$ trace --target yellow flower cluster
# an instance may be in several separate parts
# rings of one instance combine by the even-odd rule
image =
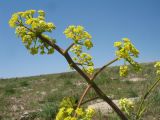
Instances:
[[[114,47],[121,47],[122,43],[123,42],[117,41],[119,42],[114,42]]]
[[[126,98],[123,98],[119,100],[119,104],[122,110],[126,113],[128,114],[126,115],[131,115],[129,114],[133,111],[134,105],[134,103],[130,100]]]
[[[160,75],[160,61],[156,62],[157,63],[153,66],[158,70],[156,71],[157,75]]]
[[[90,34],[86,31],[84,29],[82,26],[76,26],[73,25],[69,26],[69,27],[65,29],[64,33],[68,39],[69,37],[71,39],[75,42],[73,43],[80,44],[86,46],[87,49],[91,49],[89,48],[93,47],[93,42],[92,44],[91,38],[92,38]]]
[[[73,45],[70,51],[77,55],[77,56],[81,56],[80,55],[82,52],[82,46],[80,45],[74,44],[76,45]]]
[[[86,120],[91,120],[93,117],[95,113],[95,110],[93,108],[90,108],[86,109]]]
[[[73,58],[74,62],[79,64],[76,65],[79,65],[82,69],[82,70],[91,75],[94,71],[94,65],[92,61],[92,57],[89,54],[82,52],[82,47],[85,46],[88,50],[93,47],[93,42],[92,44],[91,38],[92,38],[90,34],[86,31],[84,29],[82,26],[75,26],[73,25],[69,26],[69,27],[65,29],[64,33],[68,39],[69,38],[72,39],[74,42],[74,44],[71,49],[71,53],[72,52],[76,55]]]
[[[73,61],[74,59],[75,63],[79,63],[77,64],[83,68],[81,69],[91,75],[94,71],[94,65],[92,61],[92,56],[87,53],[82,52],[82,46],[77,44],[73,45],[75,46],[72,46],[71,50],[76,56],[73,57]]]
[[[125,60],[127,61],[134,67],[135,71],[140,71],[141,69],[141,67],[138,62],[134,61],[132,57],[129,57]]]
[[[92,60],[92,58],[89,54],[85,53],[81,53],[80,55],[81,61],[80,61],[83,65],[83,63],[87,63]],[[88,64],[91,65],[93,64]]]
[[[19,22],[19,17],[16,12],[15,15],[14,13],[9,21],[9,23],[10,27],[14,27],[13,28],[17,26],[19,24],[18,20]]]
[[[122,41],[115,42],[114,45],[114,46],[118,48],[117,52],[116,50],[116,55],[117,57],[126,59],[127,58],[130,56],[138,57],[139,53],[139,52],[134,46],[128,38],[123,38]]]
[[[83,116],[85,113],[83,109],[81,108],[77,108],[75,111],[78,116]]]
[[[89,74],[92,75],[94,71],[94,67],[92,66],[87,66],[89,67],[82,69],[85,71]]]
[[[61,103],[60,106],[59,112],[58,112],[56,116],[56,120],[90,120],[92,119],[95,112],[92,108],[88,108],[85,110],[82,108],[80,108],[74,109],[75,102],[74,102],[73,98],[64,98]],[[77,114],[76,117],[73,117],[74,115],[75,112]]]
[[[71,116],[74,110],[73,108],[67,108],[63,107],[61,108],[60,108],[58,113],[56,117],[56,120],[78,120],[76,118]]]
[[[44,32],[50,32],[56,28],[54,24],[50,22],[47,23],[45,20],[45,14],[43,10],[39,10],[38,12],[38,16],[36,17],[34,17],[34,15],[36,11],[34,10],[26,10],[28,11],[14,13],[9,21],[9,26],[15,28],[15,32],[19,38],[20,36],[22,40],[22,41],[26,47],[30,52],[33,55],[38,53],[40,49],[40,54],[46,54],[44,53],[51,54],[54,52],[54,49],[43,43],[37,36],[43,33]],[[46,35],[43,35],[43,36],[52,41],[55,42],[55,41],[56,40],[52,39]]]
[[[89,48],[93,47],[93,42],[92,44],[91,40],[87,39],[84,41],[84,45],[88,48],[86,49],[91,49]]]
[[[60,104],[61,109],[63,107],[67,108],[71,108],[75,106],[76,106],[76,100],[72,97],[64,97]]]
[[[47,23],[45,20],[45,14],[43,10],[39,10],[38,13],[38,17],[34,18],[34,15],[36,11],[34,10],[26,10],[28,11],[14,13],[9,21],[9,23],[10,27],[14,27],[14,28],[18,26],[22,26],[27,25],[27,27],[31,27],[29,28],[34,32],[39,33],[46,32],[50,32],[54,29],[56,28],[54,24],[50,22]]]
[[[120,66],[120,71],[119,72],[120,76],[125,77],[128,73],[128,66],[126,65],[122,65],[124,66]]]
[[[73,108],[67,108],[63,107],[59,109],[59,111],[56,116],[56,120],[92,120],[93,116],[94,116],[95,112],[92,108],[88,108],[85,110],[81,108],[77,108],[75,111]],[[74,112],[77,114],[76,117],[73,117]]]
[[[128,62],[133,66],[135,70],[139,71],[141,69],[140,65],[136,62],[135,63],[134,58],[137,58],[139,54],[139,52],[131,42],[128,38],[123,38],[122,41],[120,41],[114,42],[114,47],[118,48],[117,49],[115,53],[116,53],[116,55],[119,59],[123,59]],[[127,68],[129,67],[125,66],[121,66],[120,69],[120,76],[126,76],[128,73]]]
[[[87,53],[82,52],[82,50],[80,46],[79,45],[75,45],[74,47],[73,45],[72,52],[73,52],[77,55],[72,59],[77,63],[79,64],[77,65],[80,65],[83,69],[81,70],[83,70],[89,74],[92,74],[94,71],[94,65],[92,61],[92,56]]]

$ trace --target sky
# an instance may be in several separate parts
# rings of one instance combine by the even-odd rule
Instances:
[[[23,11],[31,9],[38,10],[44,10],[46,13],[46,18],[48,22],[53,22],[56,26],[56,30],[49,34],[53,37],[56,38],[57,42],[62,48],[66,48],[70,45],[72,41],[66,38],[63,32],[68,25],[80,25],[84,26],[86,31],[87,31],[92,35],[94,46],[89,52],[93,57],[93,60],[95,64],[95,67],[100,67],[115,58],[115,48],[113,47],[113,43],[122,39],[120,38],[128,37],[140,51],[140,55],[138,59],[135,59],[139,62],[151,62],[160,60],[160,0],[1,0],[0,5],[0,60],[0,78],[20,77],[27,76],[31,76],[43,74],[47,74],[65,72],[70,71],[66,61],[61,55],[56,52],[52,55],[31,55],[26,49],[22,43],[20,38],[16,37],[14,29],[9,27],[8,22],[12,14],[16,12]],[[112,65],[118,65],[122,62],[118,62]]]

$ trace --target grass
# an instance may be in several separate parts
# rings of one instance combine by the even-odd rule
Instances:
[[[58,111],[58,105],[53,103],[46,103],[46,104],[42,106],[42,110],[43,111],[39,112],[39,116],[41,119],[50,120],[54,120],[54,118],[56,114]]]
[[[27,81],[21,81],[20,84],[20,86],[25,87],[29,86],[29,82]]]
[[[86,85],[84,80],[75,72],[67,72],[69,73],[53,74],[36,76],[30,77],[18,78],[4,79],[0,80],[0,119],[4,120],[9,119],[17,119],[26,111],[38,111],[37,114],[32,116],[42,119],[47,120],[52,120],[57,112],[58,106],[63,97],[68,96],[75,96],[77,99],[81,95]],[[129,74],[127,78],[120,78],[118,72],[118,66],[108,68],[104,71],[97,77],[95,81],[102,90],[109,96],[113,99],[117,99],[127,97],[136,97],[142,95],[146,91],[148,86],[155,80],[155,70],[153,67],[153,63],[145,63],[141,64],[142,68],[141,72],[137,73],[130,67],[131,74]],[[147,111],[144,117],[146,120],[150,120],[154,118],[158,119],[159,115],[160,107],[160,90],[154,91],[152,96],[150,96],[149,102],[153,101],[152,102]],[[118,118],[115,113],[114,113],[107,116],[109,120],[118,120]],[[145,78],[145,81],[139,81],[135,82],[129,81],[130,78]],[[86,99],[94,97],[96,94],[92,89],[88,94]],[[17,111],[13,111],[13,106],[17,106]],[[102,120],[104,119],[99,112]]]
[[[16,91],[13,86],[7,86],[5,89],[5,93],[3,94],[8,95],[12,95],[16,93]]]

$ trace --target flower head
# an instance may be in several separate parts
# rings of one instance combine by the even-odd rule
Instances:
[[[160,61],[156,62],[157,63],[153,66],[158,70],[156,70],[156,74],[159,75],[160,75]]]
[[[46,35],[42,34],[44,32],[51,32],[56,28],[54,24],[50,22],[46,22],[45,19],[45,12],[43,10],[39,10],[38,12],[38,16],[36,17],[34,17],[34,14],[37,12],[34,10],[26,10],[26,11],[14,13],[9,21],[9,23],[10,27],[14,27],[15,28],[15,32],[17,36],[21,38],[23,43],[28,50],[29,50],[31,54],[39,54],[37,53],[43,54],[47,53],[48,54],[52,54],[54,51],[54,49],[50,47],[46,44],[43,43],[38,37],[40,34],[47,39],[53,42],[55,42],[55,40],[51,38]]]
[[[129,116],[130,114],[133,110],[134,106],[134,103],[130,100],[126,98],[123,98],[119,100],[119,104],[122,110],[128,114]]]
[[[119,70],[120,76],[124,76],[123,77],[127,75],[128,73],[128,66],[124,65],[125,66],[120,66],[120,72]]]

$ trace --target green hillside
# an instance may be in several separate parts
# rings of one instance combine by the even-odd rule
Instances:
[[[0,80],[0,120],[18,120],[26,112],[30,113],[30,120],[36,119],[34,120],[51,120],[55,115],[57,111],[59,102],[61,101],[63,97],[68,96],[73,96],[76,98],[78,98],[87,84],[77,73],[73,72],[69,72],[67,73],[53,74],[30,77],[19,78],[3,79]],[[113,99],[117,99],[127,97],[127,98],[132,97],[138,97],[144,93],[149,85],[154,82],[155,78],[155,71],[154,66],[153,68],[154,63],[145,63],[141,64],[142,68],[141,72],[137,73],[130,67],[130,74],[125,78],[119,78],[119,70],[118,66],[116,66],[105,69],[105,71],[100,74],[95,81],[104,92]],[[154,91],[152,96],[150,96],[149,102],[152,101],[152,104],[148,104],[148,110],[144,116],[144,120],[151,120],[153,119],[158,120],[160,117],[160,87]],[[87,98],[91,98],[96,96],[92,89],[87,96]],[[112,120],[118,120],[113,113],[109,118]]]

